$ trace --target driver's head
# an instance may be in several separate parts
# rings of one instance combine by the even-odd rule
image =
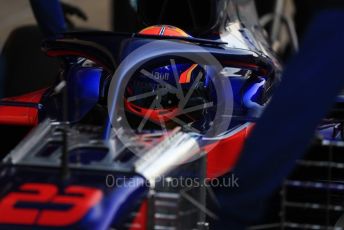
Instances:
[[[131,120],[134,124],[136,120],[141,121],[143,118],[155,124],[164,123],[170,127],[192,124],[204,121],[205,114],[209,113],[211,109],[203,108],[202,105],[210,101],[215,102],[213,89],[211,81],[209,80],[210,76],[209,68],[200,64],[194,63],[184,58],[170,57],[166,59],[162,58],[144,67],[145,72],[137,71],[131,79],[126,87],[125,100],[125,107],[128,114],[135,115]],[[144,35],[179,37],[191,37],[187,33],[177,27],[164,25],[158,26],[150,26],[140,31],[139,34]],[[193,110],[184,110],[190,107],[199,107],[199,109]]]
[[[220,11],[225,10],[224,4],[225,0],[137,0],[137,4],[136,6],[141,23],[146,26],[166,24],[178,27],[193,35],[199,35],[208,33],[215,29],[219,22],[219,17],[222,15]]]

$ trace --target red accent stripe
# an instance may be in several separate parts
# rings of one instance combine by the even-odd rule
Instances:
[[[190,83],[191,77],[191,75],[194,69],[199,65],[196,64],[194,64],[190,67],[180,75],[179,82],[181,84]]]
[[[221,63],[226,66],[241,68],[246,68],[258,71],[259,73],[263,75],[267,75],[269,71],[256,64],[252,63],[245,62],[239,61],[226,60]]]
[[[233,135],[214,144],[209,145],[204,148],[207,153],[207,170],[206,174],[208,178],[212,179],[220,176],[228,172],[233,168],[237,161],[243,148],[246,139],[252,130],[254,126],[253,124],[241,130]]]
[[[170,120],[175,117],[179,110],[175,108],[171,109],[148,109],[132,104],[134,103],[127,102],[125,99],[125,108],[129,111],[133,113],[142,117],[146,117],[144,116],[149,115],[148,118],[150,120],[156,122],[164,121],[165,122]]]
[[[137,214],[131,224],[131,226],[129,230],[145,230],[147,229],[148,207],[148,202],[146,199],[141,205],[139,210]]]
[[[22,95],[13,97],[5,98],[1,99],[1,101],[19,102],[37,103],[39,103],[44,93],[46,92],[47,88],[45,88],[40,90],[39,90]]]
[[[0,124],[5,125],[3,124],[10,125],[31,126],[37,125],[38,121],[38,110],[35,108],[21,107],[5,106],[1,106],[0,109]]]
[[[31,126],[37,125],[38,121],[38,110],[37,108],[17,106],[0,106],[0,124],[12,125]],[[45,88],[41,90],[37,91],[27,94],[20,96],[2,99],[2,101],[10,102],[33,103],[39,103],[42,97],[46,90]]]
[[[111,70],[111,67],[101,62],[95,57],[86,53],[78,51],[68,50],[50,50],[46,52],[47,55],[51,57],[57,57],[68,56],[72,56],[83,57],[93,61],[94,62],[100,66],[108,70]]]

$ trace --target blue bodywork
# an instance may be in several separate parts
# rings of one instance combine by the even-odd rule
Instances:
[[[187,37],[169,37],[134,34],[124,34],[105,32],[83,32],[62,34],[58,39],[46,40],[43,44],[43,49],[48,55],[60,58],[64,65],[61,75],[54,85],[46,91],[39,105],[39,120],[42,121],[48,118],[56,122],[67,121],[75,131],[68,136],[68,141],[78,147],[66,150],[69,154],[67,160],[71,166],[69,175],[66,179],[61,173],[63,164],[59,165],[62,149],[68,144],[62,145],[61,130],[54,130],[60,134],[50,136],[26,147],[36,147],[41,142],[47,142],[41,150],[33,149],[20,149],[30,155],[37,150],[37,155],[31,165],[25,165],[30,159],[26,159],[16,164],[10,161],[3,162],[0,166],[0,204],[8,195],[19,191],[21,186],[27,183],[52,184],[58,188],[60,194],[64,194],[64,189],[73,185],[97,189],[102,192],[103,198],[78,221],[64,229],[120,229],[126,221],[130,222],[131,212],[137,210],[142,201],[148,197],[149,185],[144,177],[135,173],[133,167],[126,162],[133,154],[125,151],[124,156],[116,156],[110,150],[112,158],[105,158],[108,149],[92,148],[88,145],[104,144],[110,137],[111,124],[108,115],[110,109],[110,115],[123,109],[120,102],[109,109],[106,103],[111,81],[115,73],[125,61],[123,75],[131,71],[130,67],[146,62],[155,68],[149,69],[158,76],[172,85],[176,85],[172,69],[161,63],[175,57],[172,52],[183,55],[197,56],[198,52],[210,54],[227,70],[220,74],[208,65],[204,67],[205,76],[199,89],[206,91],[208,97],[223,102],[233,100],[234,120],[232,124],[238,126],[245,124],[249,118],[248,108],[243,101],[245,94],[249,99],[249,103],[252,102],[263,105],[270,96],[273,89],[279,80],[280,66],[262,37],[255,37],[259,31],[247,36],[248,31],[236,19],[232,24],[236,23],[234,34],[239,37],[240,47],[232,43],[233,37],[214,36],[212,40]],[[39,202],[23,203],[19,202],[17,206],[42,210],[58,209],[67,210],[72,207],[55,206],[52,202],[39,203]],[[172,46],[158,47],[129,60],[125,59],[134,51],[156,41],[161,41]],[[211,81],[213,76],[219,75],[231,84],[232,90],[223,89],[220,95],[216,94]],[[37,229],[56,228],[53,226],[39,226],[35,221],[32,225],[6,224],[0,222],[0,229]],[[118,178],[125,178],[133,183],[126,184],[124,180],[112,187],[106,186],[106,179],[108,175]],[[119,97],[113,98],[115,102],[125,94],[118,93],[126,90],[127,82],[121,82],[112,88]],[[176,66],[179,75],[191,67],[180,59]],[[57,93],[55,89],[62,79],[66,81],[67,89],[64,93]],[[191,75],[191,81],[181,85],[186,91],[197,76],[197,71]],[[141,76],[141,80],[154,89],[154,82]],[[109,163],[109,168],[102,165],[95,169],[96,162]],[[68,105],[67,109],[68,117],[64,117],[66,107],[62,106],[67,101]],[[202,174],[204,169],[199,166],[195,172]],[[263,78],[264,86],[256,88]],[[48,138],[56,138],[57,146]],[[141,91],[139,87],[133,85],[135,91]],[[70,139],[80,136],[75,142]],[[17,149],[16,153],[21,155],[21,151]],[[94,129],[93,124],[97,125],[98,129]],[[64,128],[64,123],[58,129]],[[202,48],[195,51],[195,47]],[[196,63],[200,66],[205,63]],[[78,146],[83,143],[87,146]],[[121,158],[115,162],[116,157]],[[228,108],[220,108],[224,111]],[[256,39],[256,43],[251,42]],[[165,52],[164,48],[170,52]]]

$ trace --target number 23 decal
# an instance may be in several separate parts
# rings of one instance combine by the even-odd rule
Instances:
[[[0,201],[0,224],[21,224],[45,226],[52,226],[61,227],[70,225],[75,223],[84,217],[90,209],[100,201],[103,195],[101,190],[94,188],[79,186],[68,186],[64,191],[64,195],[58,195],[58,189],[54,184],[31,183],[26,183],[20,186],[20,192],[11,192]],[[47,204],[60,204],[71,205],[71,208],[63,211],[59,210],[43,210],[31,208],[19,208],[14,206],[20,202],[25,202]]]

